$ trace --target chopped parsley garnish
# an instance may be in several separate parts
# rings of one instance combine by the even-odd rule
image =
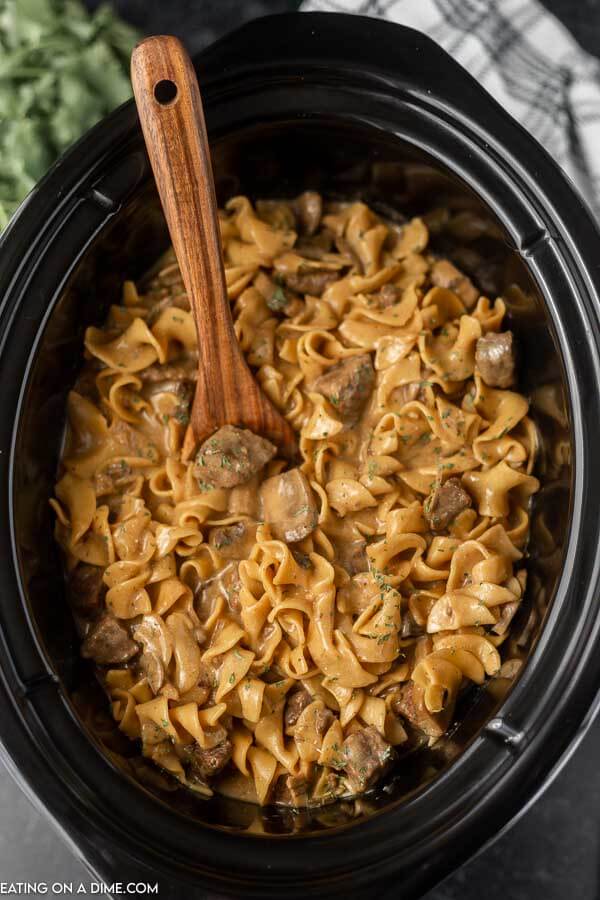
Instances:
[[[178,409],[175,413],[173,417],[179,424],[184,425],[189,424],[189,416],[188,412],[184,409]]]
[[[288,299],[282,287],[278,285],[271,296],[267,300],[267,306],[273,311],[280,311],[284,309],[288,302]]]

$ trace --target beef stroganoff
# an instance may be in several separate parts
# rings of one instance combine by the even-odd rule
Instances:
[[[262,804],[311,805],[366,792],[411,749],[440,740],[452,723],[459,694],[501,672],[503,647],[525,591],[530,498],[540,486],[532,474],[537,440],[526,397],[516,391],[514,338],[504,323],[505,303],[484,297],[470,278],[430,248],[429,229],[448,213],[443,210],[398,224],[382,218],[362,202],[324,205],[318,193],[306,192],[293,201],[257,201],[235,196],[220,215],[227,284],[239,343],[262,388],[298,433],[300,459],[291,466],[264,437],[234,426],[222,427],[185,460],[182,451],[196,374],[197,347],[194,323],[172,250],[138,289],[126,281],[121,304],[112,306],[103,327],[86,329],[86,364],[68,400],[68,432],[55,499],[56,536],[66,558],[70,600],[82,638],[81,655],[93,661],[120,730],[163,770],[203,795],[217,792]]]

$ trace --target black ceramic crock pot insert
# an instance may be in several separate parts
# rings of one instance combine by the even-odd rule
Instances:
[[[243,189],[256,196],[293,192],[307,184],[380,204],[397,199],[397,186],[364,182],[378,162],[400,161],[424,172],[423,184],[404,184],[404,201],[420,204],[422,192],[442,191],[451,182],[479,198],[502,225],[515,279],[539,299],[527,310],[513,309],[513,324],[525,349],[523,373],[532,391],[544,384],[564,389],[568,410],[563,422],[539,420],[550,453],[565,445],[563,473],[543,490],[539,508],[555,552],[545,554],[538,576],[550,607],[523,674],[499,710],[484,696],[475,697],[464,727],[453,737],[464,752],[425,788],[410,791],[410,769],[369,800],[372,814],[355,822],[311,822],[298,834],[282,834],[298,826],[268,813],[263,826],[274,833],[249,835],[226,827],[228,812],[221,804],[169,806],[122,775],[84,730],[70,699],[81,673],[46,502],[54,477],[64,419],[65,395],[80,365],[83,327],[102,320],[124,277],[138,277],[167,242],[132,105],[128,103],[77,143],[34,191],[0,241],[0,383],[3,389],[0,434],[1,567],[0,572],[0,691],[3,699],[0,738],[20,782],[49,812],[75,848],[106,881],[159,878],[162,896],[206,896],[207,890],[258,897],[351,895],[386,881],[405,897],[417,895],[469,856],[525,808],[583,733],[593,714],[600,669],[598,649],[598,467],[594,458],[598,435],[598,233],[588,210],[544,151],[436,45],[415,31],[356,17],[314,14],[270,17],[249,24],[204,52],[198,64],[221,198]]]

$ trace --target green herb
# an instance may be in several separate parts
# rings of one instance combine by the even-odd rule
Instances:
[[[226,468],[231,470],[233,468],[233,464],[230,458],[227,454],[223,453],[221,456],[221,468]]]
[[[367,472],[369,479],[373,478],[377,475],[378,469],[378,464],[375,462],[371,462],[368,464],[368,468]]]
[[[441,418],[444,419],[448,418],[451,414],[451,410],[447,409],[449,410],[446,410],[442,413]]]
[[[233,685],[235,682],[235,673],[234,674],[233,671],[229,677],[228,682]]]
[[[273,311],[281,311],[286,307],[288,300],[284,291],[281,286],[278,285],[271,296],[267,300],[267,306]]]
[[[102,5],[91,17],[77,0],[4,0],[0,5],[0,229],[4,227],[15,209],[60,153],[100,119],[130,97],[131,91],[128,72],[130,53],[137,40],[136,32],[119,20],[108,6]]]
[[[162,420],[165,425],[167,425],[169,421],[169,417],[170,418],[168,414],[163,414],[162,416]]]
[[[188,412],[184,409],[178,409],[174,415],[175,420],[181,425],[185,425],[189,424],[189,416]]]

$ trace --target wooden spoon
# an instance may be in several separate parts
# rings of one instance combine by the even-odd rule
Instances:
[[[145,142],[174,248],[195,320],[198,335],[199,367],[197,385],[191,411],[190,423],[184,444],[184,458],[190,458],[196,446],[225,424],[239,425],[269,438],[287,457],[294,457],[297,449],[294,431],[258,387],[245,360],[234,331],[226,286],[216,200],[202,104],[196,75],[189,56],[179,40],[171,36],[155,36],[144,40],[133,51],[131,61],[132,84]]]

